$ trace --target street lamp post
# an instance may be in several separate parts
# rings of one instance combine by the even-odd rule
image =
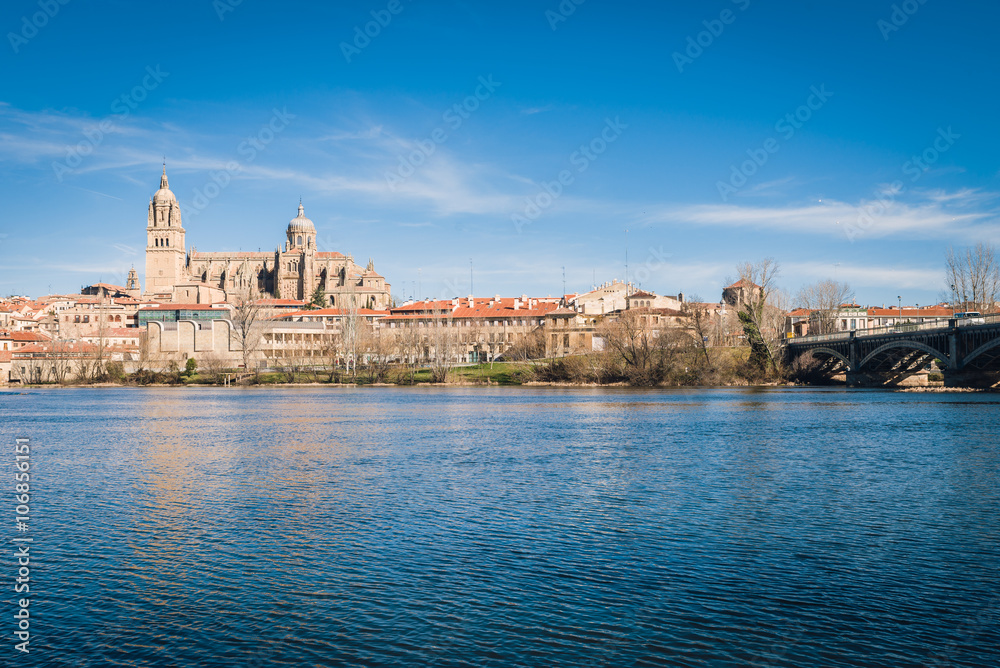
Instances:
[[[902,319],[901,298],[901,297],[902,296],[897,296],[898,301],[899,317],[899,321],[901,325]]]

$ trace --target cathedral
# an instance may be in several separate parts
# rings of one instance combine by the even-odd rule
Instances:
[[[390,305],[390,286],[375,269],[371,259],[365,268],[356,264],[351,256],[335,252],[321,252],[316,249],[316,230],[300,202],[297,216],[288,223],[284,248],[279,246],[272,252],[204,252],[186,248],[179,203],[170,189],[164,165],[159,188],[150,201],[148,211],[145,284],[144,296],[159,301],[181,303],[209,303],[223,301],[241,294],[264,294],[283,299],[311,300],[318,286],[322,290],[324,307],[347,308],[352,301],[358,308],[387,309]]]

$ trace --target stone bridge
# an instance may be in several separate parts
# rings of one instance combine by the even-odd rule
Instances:
[[[972,324],[967,320],[947,319],[931,323],[909,324],[791,339],[785,342],[784,351],[786,362],[807,370],[814,379],[826,378],[845,373],[848,386],[891,386],[905,383],[907,379],[923,371],[934,360],[942,372],[946,386],[994,387],[1000,380],[1000,315],[994,314],[983,319],[984,324]]]

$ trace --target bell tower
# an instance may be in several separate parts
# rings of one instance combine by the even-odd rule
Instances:
[[[145,295],[172,292],[174,286],[184,281],[186,253],[185,244],[185,231],[181,223],[181,213],[178,201],[170,189],[164,164],[160,187],[151,200],[148,206],[145,287]]]

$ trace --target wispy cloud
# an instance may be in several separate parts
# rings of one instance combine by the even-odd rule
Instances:
[[[898,236],[925,239],[959,239],[996,238],[1000,233],[1000,218],[996,210],[981,207],[996,198],[997,194],[967,189],[956,192],[934,191],[930,193],[913,193],[910,202],[885,201],[871,217],[872,221],[865,225],[865,238],[884,238]],[[794,234],[822,235],[845,238],[847,226],[856,224],[876,200],[863,200],[856,204],[827,199],[805,204],[783,206],[757,207],[732,204],[715,204],[674,207],[663,207],[644,217],[642,221],[650,224],[671,223],[684,223],[693,225],[752,228]],[[888,191],[879,194],[883,196],[899,194]]]
[[[520,113],[524,115],[533,115],[550,111],[554,108],[554,104],[549,104],[544,106],[538,107],[533,107],[525,108],[521,109]]]

